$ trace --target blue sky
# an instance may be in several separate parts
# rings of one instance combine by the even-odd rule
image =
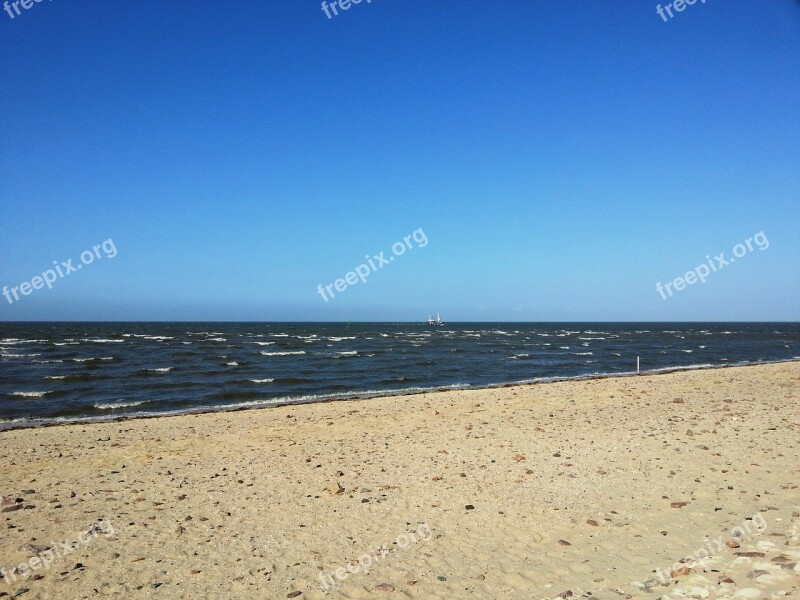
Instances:
[[[664,23],[650,0],[621,3],[512,0],[502,3],[366,1],[328,20],[317,2],[300,0],[220,3],[129,1],[101,3],[54,0],[35,4],[13,19],[0,11],[0,162],[0,286],[13,287],[111,237],[118,252],[10,304],[0,295],[0,320],[419,320],[438,310],[449,320],[800,320],[800,3],[793,0],[698,2]],[[655,283],[670,281],[761,230],[771,244],[663,301]],[[326,303],[316,291],[420,227],[429,240]]]

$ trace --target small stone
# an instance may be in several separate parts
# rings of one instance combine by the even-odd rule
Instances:
[[[769,571],[757,569],[759,570],[754,570],[750,571],[745,575],[749,578],[753,578],[754,579],[762,575],[766,575]]]
[[[672,502],[670,506],[672,507],[670,508],[681,508],[687,505],[689,503],[684,501],[683,501],[680,501],[676,502]]]
[[[676,578],[687,575],[691,572],[693,571],[693,570],[687,567],[682,567],[678,569],[671,572],[670,575],[672,578]]]
[[[734,554],[738,556],[754,558],[757,557],[765,557],[764,553],[760,552],[749,551],[747,552],[735,552]]]
[[[774,557],[773,557],[770,562],[782,563],[789,562],[789,560],[786,556],[782,555]]]
[[[48,550],[50,550],[50,546],[43,545],[39,545],[27,543],[19,547],[18,550],[20,552],[25,552],[30,554],[37,555]]]
[[[304,592],[300,591],[294,591],[287,594],[287,598],[294,598],[301,595]]]
[[[21,503],[17,503],[9,506],[7,506],[0,511],[0,512],[5,513],[11,512],[19,510],[23,508],[23,506]]]
[[[589,525],[594,527],[598,527],[599,525],[600,524],[596,521],[592,519],[589,519],[585,522]]]
[[[567,590],[563,592],[562,592],[555,597],[558,598],[563,598],[561,599],[571,598],[575,595],[574,594],[571,590]]]
[[[442,582],[447,580],[446,576],[438,576],[437,579]]]
[[[371,590],[374,592],[394,592],[395,590],[394,586],[390,584],[386,583],[381,583],[376,586]]]
[[[571,543],[565,540],[561,539],[559,539],[558,542],[559,545],[566,546],[571,546]]]
[[[475,509],[474,505],[468,504],[469,505],[465,505],[465,509],[468,510],[473,510]]]
[[[729,548],[739,548],[740,544],[737,542],[733,540],[728,540],[725,545]]]

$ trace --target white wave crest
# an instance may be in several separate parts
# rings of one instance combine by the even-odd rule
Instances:
[[[131,402],[103,403],[93,404],[94,408],[102,410],[111,410],[123,408],[132,407],[138,406],[146,403],[148,401],[133,401]]]

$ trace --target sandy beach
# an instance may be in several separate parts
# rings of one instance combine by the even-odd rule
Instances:
[[[0,432],[2,516],[0,597],[73,599],[101,596],[171,598],[509,598],[773,598],[800,594],[800,362],[425,394],[243,411]]]

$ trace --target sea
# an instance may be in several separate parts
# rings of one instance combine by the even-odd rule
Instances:
[[[279,406],[289,404],[406,394],[443,389],[463,389],[637,373],[637,365],[643,373],[722,367],[800,359],[800,323],[447,323],[440,327],[411,323],[131,323],[0,323],[0,429],[89,421]]]

